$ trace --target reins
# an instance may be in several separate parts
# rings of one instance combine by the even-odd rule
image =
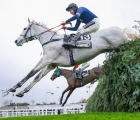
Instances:
[[[33,24],[33,23],[30,25],[29,26],[25,34],[26,35],[19,35],[22,36],[25,38],[26,42],[30,41],[36,38],[37,35],[39,38],[39,40],[41,36],[45,33],[50,31],[55,28],[60,27],[58,26],[64,26],[65,24],[64,25],[62,24],[60,24],[56,26],[46,30],[42,32],[35,36],[32,36],[32,34],[30,38],[32,39],[30,40],[29,41],[27,37],[26,39],[26,36],[29,30],[30,30],[30,34],[31,34],[31,27]],[[51,42],[58,41],[61,39],[53,39],[52,41],[52,39],[57,32],[55,32],[53,36],[52,34],[52,38],[51,36],[50,41],[46,42],[42,44],[42,47],[47,44]],[[56,31],[58,31],[64,28],[62,27],[61,28]],[[70,23],[65,23],[68,24],[70,24],[72,27],[72,24]],[[65,28],[64,30],[64,31],[66,35]],[[28,18],[29,24],[30,22]]]
[[[64,72],[63,75],[65,75],[67,73],[71,72],[71,74],[68,76],[66,76],[66,79],[70,78],[73,74],[74,72],[73,70],[72,72],[70,71],[66,71],[68,72]],[[61,73],[61,72],[60,71],[60,73]]]
[[[59,25],[54,27],[46,30],[39,34],[40,35],[50,31],[53,29],[58,27],[62,25],[61,24]],[[58,31],[62,29],[61,27]]]
[[[55,32],[55,34],[49,39],[51,40],[42,44],[42,47],[47,44],[51,42],[58,41],[61,39],[56,39],[52,40],[52,39],[56,33],[60,30],[63,28],[61,28],[57,30],[57,32]],[[46,30],[39,34],[38,35],[40,40],[41,35],[52,30],[52,29],[56,28],[60,26],[65,26],[61,24],[59,25],[58,25],[52,28]],[[66,23],[69,24],[72,26],[72,23]],[[64,30],[64,31],[66,35],[65,28]]]
[[[66,26],[64,25],[60,24],[56,26],[46,30],[39,34],[40,35],[50,31],[55,28],[56,28],[60,26]],[[66,23],[66,24],[70,24],[72,27],[72,23],[68,22],[70,23]],[[59,30],[58,28],[58,31],[62,29],[61,27]]]

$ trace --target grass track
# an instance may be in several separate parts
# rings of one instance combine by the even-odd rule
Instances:
[[[127,112],[92,112],[94,113],[89,113],[73,114],[58,115],[54,115],[40,116],[28,116],[18,117],[2,118],[0,119],[9,120],[140,120],[140,112],[129,113]]]

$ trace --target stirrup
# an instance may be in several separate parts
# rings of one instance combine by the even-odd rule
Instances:
[[[83,79],[83,78],[78,76],[78,77],[75,78],[77,79]]]
[[[80,82],[81,86],[83,86],[83,82]]]
[[[82,79],[80,79],[78,80],[81,86],[83,85],[83,83]]]
[[[66,45],[73,46],[75,47],[76,46],[76,42],[72,40],[73,41],[68,42],[68,44]]]

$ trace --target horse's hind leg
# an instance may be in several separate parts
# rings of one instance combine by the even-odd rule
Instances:
[[[64,106],[66,103],[68,99],[72,93],[75,89],[76,88],[71,88],[64,102],[61,106]]]
[[[60,99],[60,106],[62,103],[63,97],[66,92],[70,90],[71,87],[69,85],[63,92]]]
[[[52,65],[48,65],[50,66],[47,66],[40,71],[40,72],[31,83],[31,84],[22,91],[17,94],[16,96],[19,97],[23,97],[24,95],[24,93],[26,93],[38,82],[49,72],[56,67]]]
[[[36,65],[34,69],[31,70],[25,78],[24,78],[14,86],[12,87],[14,88],[11,88],[7,91],[11,92],[15,92],[17,88],[21,87],[29,78],[33,76],[38,72],[45,66],[48,65],[45,60],[45,63],[44,61],[44,57],[42,58],[41,59],[37,65]]]

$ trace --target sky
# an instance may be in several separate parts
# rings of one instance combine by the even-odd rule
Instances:
[[[26,43],[21,47],[16,46],[14,42],[18,37],[22,31],[24,27],[28,26],[28,17],[30,20],[34,20],[38,22],[42,22],[46,24],[49,28],[54,27],[60,24],[61,22],[66,20],[72,16],[70,13],[65,11],[66,7],[72,2],[76,3],[79,7],[82,6],[86,7],[89,9],[99,17],[101,24],[100,30],[108,27],[115,26],[122,28],[131,27],[136,24],[133,20],[140,20],[140,0],[88,0],[84,1],[76,0],[72,1],[52,0],[0,0],[0,105],[1,105],[4,100],[8,100],[12,99],[15,102],[26,102],[31,103],[31,100],[33,100],[37,103],[48,102],[46,103],[54,102],[58,103],[62,92],[67,87],[67,83],[64,77],[61,77],[51,82],[50,78],[53,72],[52,71],[48,74],[32,88],[29,92],[24,94],[24,97],[20,98],[16,97],[17,96],[13,97],[13,93],[11,93],[7,96],[2,99],[2,92],[1,90],[5,90],[10,88],[14,86],[18,82],[25,77],[38,62],[42,56],[42,47],[37,40]],[[96,82],[90,89],[90,95],[89,94],[89,89],[88,87],[90,84],[84,86],[84,87],[76,89],[70,97],[67,103],[71,103],[80,101],[82,99],[88,99],[89,96],[94,92],[96,87],[98,83]],[[99,64],[102,64],[105,59],[105,54],[102,54],[91,60],[91,64],[88,69],[95,67]],[[21,88],[17,89],[16,94],[28,86],[35,76],[27,81]],[[64,30],[60,30],[58,34],[64,34]],[[65,31],[69,34],[75,32]],[[46,92],[51,92],[55,94],[52,95]],[[73,25],[76,23],[72,21]]]

